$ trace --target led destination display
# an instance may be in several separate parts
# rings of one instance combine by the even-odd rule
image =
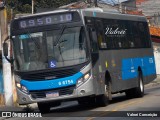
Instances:
[[[33,27],[48,25],[61,23],[68,22],[72,21],[72,15],[71,13],[68,13],[64,14],[58,14],[54,15],[54,14],[47,16],[43,16],[31,18],[22,20],[20,20],[18,24],[19,24],[19,28],[21,29]]]

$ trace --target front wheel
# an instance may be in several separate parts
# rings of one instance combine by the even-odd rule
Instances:
[[[104,107],[108,105],[109,101],[108,96],[107,97],[104,93],[103,95],[100,95],[96,97],[96,103],[99,105],[97,106],[101,106]]]
[[[78,100],[79,105],[94,105],[95,103],[95,97],[90,97],[88,98],[82,98]]]
[[[109,89],[110,91],[109,87],[110,89],[109,85],[107,85],[109,86],[105,85],[105,94],[100,95],[96,97],[96,103],[100,106],[104,107],[108,105],[109,101]]]
[[[37,103],[39,110],[41,113],[48,113],[50,110],[50,105],[48,103],[44,103],[40,102],[41,103]]]

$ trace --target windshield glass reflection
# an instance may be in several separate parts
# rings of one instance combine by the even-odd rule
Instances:
[[[72,28],[63,28],[63,33],[62,30],[55,30],[42,32],[32,33],[25,34],[16,36],[13,40],[15,55],[14,54],[15,62],[15,68],[16,70],[27,71],[39,70],[53,68],[68,66],[79,64],[84,62],[87,61],[88,57],[87,52],[86,38],[83,27],[76,27]]]

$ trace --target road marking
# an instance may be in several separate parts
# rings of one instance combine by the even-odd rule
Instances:
[[[90,117],[86,119],[88,120],[93,120],[95,118],[99,117],[103,117],[104,115],[108,115],[109,114],[117,111],[127,107],[131,105],[135,105],[143,102],[145,101],[141,99],[140,100],[134,101],[132,101],[126,104],[122,104],[118,106],[117,106],[114,108],[110,110],[106,109],[106,110],[99,114],[97,114],[97,117]],[[107,111],[109,112],[106,112]]]
[[[119,106],[112,110],[113,111],[117,111],[124,108],[129,106],[133,104],[136,104],[144,102],[144,100],[139,100],[135,101],[132,101],[126,104],[123,104]]]

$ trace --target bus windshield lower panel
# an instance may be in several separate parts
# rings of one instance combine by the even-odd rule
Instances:
[[[46,69],[53,68],[57,68],[61,67],[74,65],[86,62],[88,60],[87,56],[86,38],[84,30],[84,29],[85,28],[81,27],[63,28],[62,29],[49,31],[30,33],[28,30],[28,33],[15,36],[13,38],[14,51],[15,51],[14,55],[15,63],[14,61],[15,67],[15,69],[19,71],[30,71]]]

